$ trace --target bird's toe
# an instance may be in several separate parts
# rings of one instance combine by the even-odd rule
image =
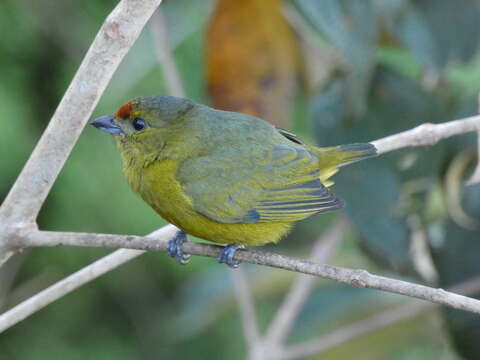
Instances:
[[[184,254],[183,249],[183,243],[187,241],[186,233],[182,231],[179,231],[172,240],[169,241],[167,245],[167,253],[179,263],[182,264],[188,264],[190,257],[190,255]]]
[[[238,267],[240,263],[237,261],[233,259],[237,250],[239,249],[243,249],[246,247],[243,245],[232,244],[225,246],[221,251],[216,260],[220,263],[224,263],[229,266],[233,268],[237,268]]]

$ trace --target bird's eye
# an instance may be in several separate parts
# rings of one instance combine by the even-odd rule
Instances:
[[[135,118],[132,123],[133,127],[136,131],[140,131],[144,129],[146,126],[146,121],[141,118]]]

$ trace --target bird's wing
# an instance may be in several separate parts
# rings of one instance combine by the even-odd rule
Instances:
[[[282,128],[276,127],[276,130],[283,136],[289,140],[297,144],[304,145],[304,143],[298,136],[293,133],[286,130]]]
[[[225,223],[284,222],[293,222],[320,213],[337,209],[343,206],[342,200],[336,197],[320,182],[317,158],[303,147],[292,145],[277,145],[260,158],[253,161],[240,156],[233,160],[220,154],[188,160],[182,164],[177,174],[187,196],[191,198],[194,209],[200,213],[214,220]]]

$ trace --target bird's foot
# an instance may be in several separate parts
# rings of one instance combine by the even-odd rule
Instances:
[[[183,264],[188,264],[190,257],[190,255],[184,254],[183,249],[183,243],[187,241],[187,237],[186,233],[182,231],[178,231],[173,239],[168,242],[167,247],[167,251],[170,256],[175,259],[178,263]]]
[[[225,246],[221,251],[216,260],[220,263],[224,263],[233,268],[237,268],[238,267],[240,263],[237,261],[233,260],[233,258],[235,254],[238,249],[245,249],[245,246],[243,245],[230,244],[230,245]]]

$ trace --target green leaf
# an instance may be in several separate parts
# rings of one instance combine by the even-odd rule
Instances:
[[[309,0],[295,0],[294,3],[315,28],[325,36],[344,56],[346,61],[349,65],[348,78],[348,96],[349,112],[358,115],[365,112],[368,89],[375,60],[375,56],[377,32],[377,20],[372,0],[353,1],[325,0],[321,1]]]
[[[438,51],[438,59],[444,64],[452,60],[469,61],[478,50],[479,44],[480,29],[478,26],[478,20],[480,17],[480,5],[477,1],[463,0],[452,1],[450,0],[424,0],[413,2],[413,6],[419,10],[424,16],[433,35]]]
[[[471,230],[463,228],[449,219],[446,224],[446,231],[442,242],[435,242],[433,249],[434,261],[439,274],[441,287],[453,286],[459,283],[480,275],[480,263],[478,255],[480,251],[480,229]],[[477,359],[480,355],[480,344],[478,340],[480,336],[480,320],[478,315],[451,309],[444,309],[447,325],[457,350],[465,359]],[[480,185],[464,187],[463,206],[466,213],[477,218],[480,213]],[[480,299],[480,291],[469,295]]]
[[[437,44],[429,27],[425,18],[417,9],[412,7],[409,11],[402,12],[396,24],[396,30],[401,40],[409,51],[413,54],[424,67],[430,68],[439,73],[441,65],[442,65],[438,55]]]
[[[164,2],[161,7],[164,12],[168,28],[170,41],[170,45],[175,48],[192,35],[204,28],[214,8],[215,1],[211,0],[172,0]]]
[[[424,205],[422,198],[411,196],[404,191],[411,183],[420,180],[424,187],[419,190],[421,195],[425,195],[431,185],[436,183],[441,168],[444,149],[442,145],[437,145],[433,149],[407,149],[373,159],[345,168],[334,178],[337,184],[333,189],[336,194],[346,200],[347,205],[346,210],[362,236],[362,242],[368,252],[377,260],[398,269],[410,269],[409,242],[410,233],[406,220],[407,214],[421,210]],[[349,117],[344,108],[347,84],[344,78],[335,78],[326,89],[315,97],[312,103],[312,115],[316,136],[322,146],[368,141],[406,130],[427,121],[432,122],[442,121],[445,116],[443,107],[437,99],[423,90],[410,78],[397,73],[388,68],[378,67],[373,78],[368,99],[368,110],[365,115],[356,119]]]
[[[369,251],[374,258],[395,268],[410,266],[409,249],[409,231],[403,214],[400,207],[401,187],[399,176],[389,167],[389,163],[383,159],[375,159],[353,166],[349,169],[345,169],[345,173],[337,178],[336,193],[347,201],[346,210],[356,228],[359,230]]]
[[[457,1],[443,0],[431,0],[415,1],[411,0],[393,8],[382,12],[384,23],[388,23],[399,39],[423,66],[440,74],[447,64],[457,61],[470,62],[478,50],[479,44],[480,29],[478,25],[478,19],[480,15],[480,4],[474,1],[464,0]]]

